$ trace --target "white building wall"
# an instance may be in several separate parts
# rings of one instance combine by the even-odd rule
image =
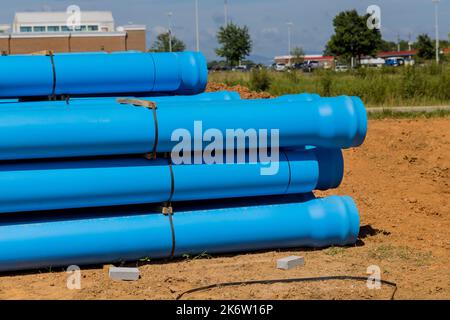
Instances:
[[[13,33],[20,33],[24,31],[22,28],[27,28],[29,32],[58,32],[57,29],[61,32],[65,31],[69,32],[71,30],[67,30],[67,20],[71,15],[65,12],[26,12],[24,13],[16,13],[13,25]],[[81,29],[75,31],[104,32],[111,32],[115,31],[115,23],[111,12],[93,12],[87,11],[85,12],[81,11]]]

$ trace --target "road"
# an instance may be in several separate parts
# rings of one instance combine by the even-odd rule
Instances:
[[[367,108],[367,112],[370,113],[375,113],[382,112],[386,110],[396,112],[432,112],[440,110],[449,111],[450,111],[450,106],[421,106],[419,107],[393,107],[385,108],[381,107],[371,108]]]

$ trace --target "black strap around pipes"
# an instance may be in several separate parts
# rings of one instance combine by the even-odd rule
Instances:
[[[152,152],[150,154],[146,154],[146,158],[150,160],[151,159],[156,159],[157,155],[157,149],[159,138],[159,131],[157,115],[157,107],[155,102],[140,99],[130,98],[118,98],[116,101],[121,104],[129,104],[138,107],[144,107],[152,110],[153,117],[154,123],[155,134],[153,148],[152,147]]]
[[[159,129],[158,124],[157,113],[156,108],[157,110],[156,104],[154,108],[152,108],[153,114],[154,123],[155,133],[154,132],[155,136],[154,139],[155,139],[154,143],[151,157],[154,159],[156,159],[157,155],[157,149],[159,138]]]
[[[175,187],[175,182],[173,169],[172,162],[170,156],[169,156],[168,160],[171,179],[171,187],[169,199],[167,202],[165,206],[168,210],[167,214],[169,218],[170,225],[172,238],[172,247],[171,252],[169,257],[171,260],[174,256],[176,247],[176,238],[174,225],[173,220],[172,198],[173,198]]]
[[[50,96],[52,100],[53,99],[55,98],[56,86],[57,77],[56,76],[56,69],[54,59],[54,55],[51,51],[49,54],[49,55],[52,66],[53,79],[52,92]]]

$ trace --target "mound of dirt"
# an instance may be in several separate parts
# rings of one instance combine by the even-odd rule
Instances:
[[[246,87],[241,85],[229,86],[225,84],[221,83],[219,83],[209,82],[207,87],[206,92],[227,91],[233,91],[238,92],[241,96],[242,99],[265,99],[272,98],[274,97],[270,94],[266,92],[257,92],[253,91]]]

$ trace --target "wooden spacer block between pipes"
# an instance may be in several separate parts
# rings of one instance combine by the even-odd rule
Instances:
[[[140,276],[140,272],[138,268],[131,268],[117,267],[111,266],[109,269],[109,278],[113,280],[130,281],[136,281],[138,280]]]
[[[52,50],[41,50],[43,51],[39,51],[31,53],[30,55],[35,56],[52,56],[54,55],[54,51]]]
[[[287,257],[280,259],[277,260],[277,268],[279,269],[288,270],[298,266],[302,266],[305,264],[304,259],[303,257],[294,256],[290,256],[288,257]]]
[[[151,109],[156,109],[156,104],[153,102],[146,100],[137,99],[133,98],[117,98],[116,101],[121,104],[129,104],[131,105],[145,107]]]

